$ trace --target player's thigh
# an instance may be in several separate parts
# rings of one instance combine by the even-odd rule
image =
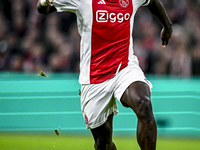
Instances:
[[[125,91],[120,100],[123,106],[132,108],[138,116],[141,112],[146,113],[150,113],[152,110],[150,98],[150,90],[149,86],[145,82],[137,81],[130,84],[130,85]]]

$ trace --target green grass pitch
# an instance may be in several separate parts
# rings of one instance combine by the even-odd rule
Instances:
[[[47,134],[43,135],[37,134],[6,134],[2,133],[4,134],[0,134],[0,149],[3,150],[94,150],[93,146],[94,142],[91,136],[86,136],[64,135],[60,134],[60,136],[59,136],[52,134]],[[171,139],[167,138],[158,138],[157,145],[157,150],[200,150],[200,139],[179,139],[175,138]],[[130,137],[124,136],[125,137],[114,136],[113,140],[117,146],[118,150],[140,150],[135,138],[134,137]]]

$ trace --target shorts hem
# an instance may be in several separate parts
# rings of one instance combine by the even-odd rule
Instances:
[[[118,110],[114,110],[116,111],[112,111],[109,113],[108,114],[105,118],[104,120],[97,124],[92,125],[88,125],[87,124],[86,129],[93,129],[98,127],[104,124],[106,121],[109,115],[111,115],[113,112],[113,116],[117,115],[118,114]]]

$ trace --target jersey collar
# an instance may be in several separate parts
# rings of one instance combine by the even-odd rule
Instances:
[[[112,3],[114,3],[118,1],[119,0],[104,0]]]

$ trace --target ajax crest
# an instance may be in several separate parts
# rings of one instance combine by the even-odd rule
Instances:
[[[119,4],[123,7],[126,8],[129,4],[129,0],[119,0]]]

